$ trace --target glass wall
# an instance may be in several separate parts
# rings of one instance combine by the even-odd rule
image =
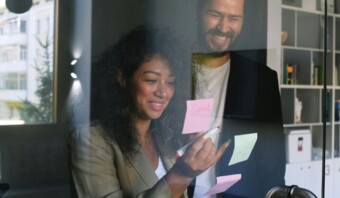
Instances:
[[[279,86],[281,102],[283,127],[285,171],[284,177],[286,186],[295,185],[309,190],[319,197],[336,197],[340,194],[335,186],[339,179],[339,126],[338,105],[339,96],[338,64],[339,60],[338,37],[338,1],[327,1],[327,14],[324,1],[318,0],[283,0],[281,1],[246,1],[242,31],[238,37],[237,43],[233,46],[233,50],[252,60],[265,64],[277,73],[277,79]],[[162,27],[171,27],[190,46],[197,44],[198,34],[200,30],[201,16],[197,14],[197,1],[182,2],[178,1],[149,1],[138,5],[126,1],[126,5],[118,2],[105,6],[121,8],[105,17],[114,18],[120,16],[122,20],[112,22],[112,27],[110,35],[120,35],[125,26],[132,28],[140,24],[150,23]],[[128,4],[131,10],[137,9],[133,17],[125,15],[118,10],[124,10]],[[93,32],[93,46],[99,46],[96,35],[103,35],[103,33]],[[224,116],[232,120],[243,119],[232,114]],[[101,17],[94,15],[94,21],[100,21]],[[217,11],[213,17],[222,18]],[[228,105],[224,111],[230,110]],[[246,99],[251,103],[251,97]],[[100,22],[94,25],[99,26]],[[257,102],[258,107],[262,106]],[[322,162],[325,156],[325,163]],[[264,152],[264,156],[269,155]]]
[[[84,6],[84,0],[72,0],[61,3],[59,27],[64,29],[58,33],[63,40],[55,47],[54,36],[57,32],[54,27],[55,2],[47,0],[33,0],[30,11],[20,14],[14,14],[5,7],[6,0],[0,1],[0,123],[6,127],[0,127],[0,184],[9,183],[10,187],[3,197],[101,197],[109,195],[116,197],[136,196],[145,193],[161,197],[177,193],[190,195],[193,186],[194,197],[264,197],[269,192],[287,196],[291,186],[296,185],[320,197],[334,198],[340,196],[340,191],[337,185],[340,181],[340,37],[340,2],[336,0],[282,0],[278,1],[260,0],[255,1],[231,0],[148,0],[142,1],[128,0],[92,1]],[[59,84],[58,107],[54,88],[56,68],[54,64],[55,51],[59,52],[58,60],[64,61],[58,65],[63,69]],[[197,146],[201,133],[210,130],[218,133],[210,136]],[[216,150],[223,147],[227,142],[228,146],[221,156],[216,156]],[[13,124],[36,124],[34,129],[27,126],[6,126]],[[64,117],[58,121],[55,117],[56,110]],[[178,192],[172,188],[176,185],[182,187]],[[76,74],[75,80],[70,78],[70,73]],[[76,66],[70,63],[77,58]],[[288,188],[274,188],[284,185]]]

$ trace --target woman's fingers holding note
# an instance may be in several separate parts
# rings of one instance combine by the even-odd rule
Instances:
[[[200,174],[206,170],[218,161],[230,143],[226,143],[222,145],[218,150],[215,145],[211,140],[212,139],[208,138],[201,137],[190,146],[185,153],[179,160],[181,160],[182,161],[184,166],[186,166],[187,171],[186,171],[188,175],[192,176],[196,176]]]

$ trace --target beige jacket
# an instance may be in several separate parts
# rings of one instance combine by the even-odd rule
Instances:
[[[169,187],[163,179],[159,180],[152,168],[151,164],[142,150],[133,160],[124,158],[122,153],[116,142],[108,143],[103,139],[103,128],[98,125],[90,128],[90,130],[83,129],[71,135],[70,140],[70,148],[71,170],[73,179],[79,198],[88,197],[92,198],[101,197],[108,197],[112,198],[127,197],[146,197],[150,198],[169,197],[173,197]],[[161,157],[168,171],[175,161],[175,158],[169,158]]]

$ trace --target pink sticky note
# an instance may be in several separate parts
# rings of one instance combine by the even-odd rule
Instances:
[[[212,116],[213,108],[213,103],[214,103],[213,99],[200,99],[198,100],[188,100],[187,103],[187,107],[185,119],[182,133],[185,134],[199,132],[205,131],[209,129]]]
[[[233,175],[223,176],[217,177],[217,184],[208,190],[205,194],[206,195],[213,195],[222,192],[226,191],[229,188],[241,179],[241,174],[235,174]]]

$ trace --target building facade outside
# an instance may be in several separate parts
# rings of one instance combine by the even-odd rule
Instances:
[[[24,101],[26,100],[35,105],[39,104],[41,98],[36,95],[39,84],[39,72],[36,68],[44,69],[53,73],[53,56],[54,34],[54,0],[33,0],[32,6],[29,11],[21,14],[16,14],[9,11],[5,4],[5,0],[0,0],[0,124],[4,125],[24,123],[20,115],[19,108],[22,107]],[[53,89],[50,93],[53,94]]]

